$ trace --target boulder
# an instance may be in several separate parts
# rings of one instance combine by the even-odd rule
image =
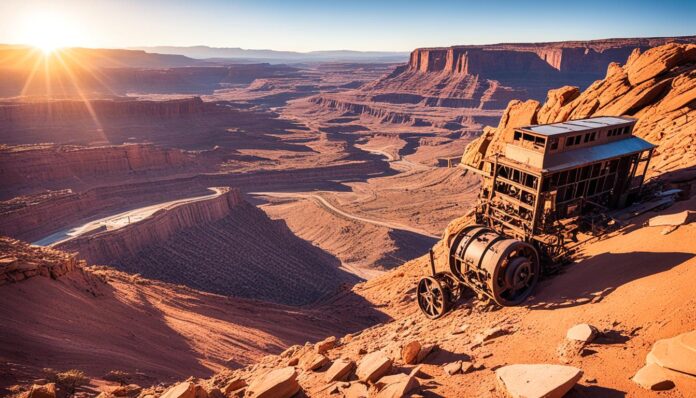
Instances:
[[[577,382],[581,378],[583,373],[581,369],[569,366],[546,364],[516,364],[502,367],[496,370],[496,376],[499,384],[504,391],[513,398],[562,398]]]
[[[658,340],[649,353],[646,360],[648,364],[654,363],[662,367],[690,375],[696,376],[696,331],[691,331],[668,339]]]
[[[55,383],[48,383],[43,385],[38,385],[34,384],[31,388],[27,397],[30,398],[56,398],[56,387]]]
[[[332,382],[337,381],[345,380],[350,373],[355,367],[355,362],[351,360],[345,359],[336,359],[332,364],[326,372],[325,375],[325,381],[328,383]]]
[[[274,370],[254,380],[250,385],[248,389],[251,397],[256,398],[290,398],[300,390],[300,386],[297,380],[297,371],[292,367],[287,367]]]
[[[419,385],[418,381],[413,374],[402,374],[391,375],[382,377],[375,385],[379,390],[376,397],[381,398],[400,398],[405,396],[411,391],[418,387]]]
[[[336,344],[337,340],[335,336],[330,336],[323,340],[317,343],[316,342],[315,349],[317,353],[323,354],[327,351],[333,348]]]
[[[589,324],[583,323],[582,324],[578,324],[572,327],[567,331],[566,338],[569,340],[580,341],[585,343],[589,343],[596,337],[597,333],[597,329]]]
[[[167,390],[162,394],[161,398],[195,398],[195,385],[190,382],[182,382],[172,387]]]
[[[375,351],[362,358],[358,364],[356,374],[359,380],[366,382],[374,382],[380,378],[386,373],[388,372],[391,367],[393,360],[380,351]]]
[[[689,222],[691,217],[690,216],[692,212],[686,210],[679,213],[664,215],[653,217],[649,220],[649,226],[679,226],[685,224]],[[692,213],[696,214],[696,212]]]
[[[343,394],[344,398],[368,398],[368,389],[366,385],[359,382],[352,382],[348,387],[341,390]]]
[[[449,375],[453,375],[459,373],[462,369],[462,363],[461,361],[457,361],[455,362],[449,363],[444,365],[443,368],[445,372]]]
[[[299,362],[299,367],[306,371],[313,371],[321,368],[330,362],[328,358],[321,354],[314,352],[310,352],[305,353],[301,358]]]
[[[421,349],[421,344],[417,341],[410,341],[402,347],[401,351],[401,355],[402,361],[406,364],[415,364],[417,361],[418,355]]]
[[[235,378],[228,382],[227,384],[224,388],[223,391],[225,396],[227,396],[233,392],[234,391],[247,386],[247,384],[245,380],[240,378]]]
[[[650,390],[659,391],[672,389],[675,385],[669,378],[666,371],[658,365],[653,363],[647,365],[642,368],[633,376],[632,380],[643,388]]]
[[[207,390],[201,385],[196,384],[194,388],[195,398],[210,398]]]
[[[416,363],[421,363],[437,346],[434,344],[426,344],[421,347],[421,348],[416,359]]]

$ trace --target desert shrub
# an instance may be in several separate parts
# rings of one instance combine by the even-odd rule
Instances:
[[[56,373],[54,377],[57,385],[63,388],[70,394],[74,394],[75,390],[80,386],[88,383],[89,378],[85,376],[84,372],[79,370],[73,369],[64,372]]]
[[[130,380],[132,377],[130,373],[124,371],[118,370],[111,370],[103,376],[103,379],[108,381],[117,382],[122,385],[129,384]]]

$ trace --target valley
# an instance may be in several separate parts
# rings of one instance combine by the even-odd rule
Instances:
[[[1,47],[0,69],[11,71],[0,85],[0,301],[3,326],[0,347],[0,394],[22,393],[55,370],[81,369],[91,383],[80,391],[86,398],[117,387],[106,375],[119,370],[142,389],[136,396],[160,396],[170,386],[188,378],[210,398],[246,396],[253,392],[248,385],[281,367],[297,367],[296,382],[306,396],[358,396],[345,391],[363,386],[376,395],[377,383],[323,381],[328,362],[341,358],[357,362],[375,351],[390,356],[393,376],[413,372],[424,396],[500,396],[493,373],[502,366],[529,361],[559,363],[556,346],[573,323],[590,322],[603,330],[599,342],[563,363],[581,366],[585,374],[569,396],[654,396],[630,381],[654,341],[694,329],[688,282],[693,269],[692,223],[665,234],[645,226],[650,215],[633,218],[605,239],[579,245],[572,264],[553,277],[542,280],[538,293],[522,306],[498,308],[463,293],[457,309],[439,321],[426,319],[416,308],[416,282],[429,272],[429,252],[437,262],[447,261],[450,239],[467,220],[481,193],[481,158],[502,151],[516,127],[604,115],[626,115],[637,119],[635,135],[658,145],[648,173],[651,193],[677,189],[681,200],[659,214],[694,210],[694,148],[696,36],[677,37],[457,46],[415,49],[399,63],[393,53],[363,60],[278,63],[238,62],[130,50],[104,51],[83,49],[72,53],[75,75],[60,67],[54,80],[32,79],[32,71],[35,54]],[[417,367],[402,360],[402,349],[410,340],[430,349]],[[333,336],[324,363],[312,369],[316,343]],[[694,386],[687,377],[667,396],[686,397]],[[445,375],[444,364],[469,361],[472,369]],[[485,345],[481,336],[494,327],[506,331]],[[643,294],[664,298],[669,311],[644,300]],[[244,380],[244,386],[226,391],[234,380]],[[612,266],[603,281],[593,277]]]

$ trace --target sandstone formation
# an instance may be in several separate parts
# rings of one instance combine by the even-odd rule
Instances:
[[[664,368],[692,376],[696,376],[696,331],[691,331],[668,339],[658,340],[653,346],[646,359],[646,364],[656,364]]]
[[[696,173],[695,137],[693,132],[696,128],[696,111],[693,106],[696,95],[696,45],[671,43],[642,52],[634,50],[623,68],[614,63],[610,64],[605,78],[594,83],[582,92],[576,87],[564,87],[549,91],[546,103],[542,105],[535,101],[512,101],[503,115],[497,129],[484,131],[484,135],[468,147],[461,161],[477,168],[483,154],[501,152],[503,143],[509,141],[514,128],[530,124],[552,123],[595,116],[629,116],[638,119],[633,133],[658,146],[650,166],[648,176],[655,176],[674,172],[682,177]]]
[[[376,101],[421,103],[427,106],[471,107],[502,109],[506,102],[514,98],[525,98],[542,99],[548,89],[564,80],[584,87],[601,76],[602,71],[612,62],[624,62],[635,48],[643,50],[670,42],[689,43],[696,42],[696,36],[676,38],[633,39],[617,39],[575,42],[502,44],[479,46],[455,46],[447,48],[421,48],[413,51],[407,66],[397,69],[390,75],[367,89],[391,91],[395,94],[372,97]]]
[[[5,237],[0,236],[0,286],[8,283],[17,282],[36,276],[48,277],[55,279],[72,271],[80,269],[85,263],[77,260],[77,256],[73,254],[67,254],[63,252],[55,250],[33,246],[20,241]]]

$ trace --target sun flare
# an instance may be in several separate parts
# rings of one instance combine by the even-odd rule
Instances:
[[[43,11],[38,11],[32,13],[26,17],[24,24],[23,41],[27,44],[32,46],[42,51],[44,55],[49,55],[58,49],[69,46],[74,43],[76,37],[75,30],[75,26],[72,24],[61,14]]]

